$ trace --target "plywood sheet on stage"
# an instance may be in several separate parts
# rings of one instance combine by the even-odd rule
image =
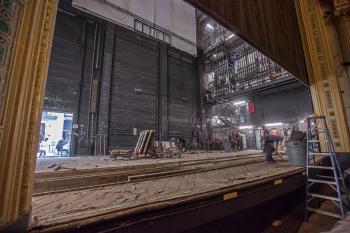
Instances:
[[[157,179],[113,185],[102,187],[42,195],[33,197],[32,210],[32,227],[42,227],[59,224],[67,223],[109,213],[118,213],[122,214],[142,208],[150,208],[151,205],[164,206],[186,199],[192,198],[199,195],[238,185],[244,184],[269,178],[291,172],[300,170],[302,168],[292,167],[286,162],[279,162],[275,164],[267,164],[263,162],[258,163],[206,171],[195,173]]]
[[[157,164],[161,163],[176,162],[204,159],[211,159],[227,157],[232,156],[236,156],[256,154],[263,153],[259,150],[248,150],[246,151],[235,152],[229,153],[224,153],[219,151],[203,152],[187,152],[183,154],[181,158],[153,159],[143,159],[135,160],[137,159],[123,160],[119,159],[115,160],[107,156],[92,156],[70,157],[63,157],[41,158],[37,159],[36,173],[55,172],[58,166],[62,166],[58,171],[89,169],[103,168],[118,167],[136,165],[143,165],[157,163]]]

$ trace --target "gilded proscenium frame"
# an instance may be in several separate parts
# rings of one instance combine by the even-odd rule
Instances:
[[[39,123],[53,34],[58,0],[23,0],[23,13],[16,37],[16,43],[13,52],[6,95],[6,109],[0,113],[6,123],[0,132],[0,227],[19,218],[30,211],[34,169],[35,169],[35,153],[37,146]],[[327,116],[332,132],[337,151],[349,151],[349,139],[337,80],[329,51],[320,8],[318,0],[295,0],[302,36],[304,49],[308,66],[308,72],[310,79],[312,97],[314,105],[316,111]]]
[[[345,114],[338,82],[328,43],[319,0],[295,0],[295,3],[301,34],[307,66],[310,85],[310,91],[315,112],[321,115],[325,115],[327,119],[327,123],[330,129],[335,147],[335,150],[339,152],[344,151],[350,151],[349,134],[345,118]]]
[[[335,25],[337,33],[338,43],[342,57],[342,62],[346,65],[350,65],[350,0],[333,0],[333,11],[332,15],[335,22]]]
[[[9,224],[19,219],[30,212],[33,181],[38,140],[39,123],[41,118],[41,111],[47,75],[48,65],[52,43],[54,30],[54,26],[58,4],[58,0],[22,0],[22,13],[20,21],[18,25],[12,53],[11,63],[8,74],[4,106],[4,110],[0,112],[0,117],[4,123],[0,131],[0,188],[1,192],[0,199],[0,227]]]

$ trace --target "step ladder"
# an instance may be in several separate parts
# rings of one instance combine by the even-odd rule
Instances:
[[[325,118],[324,116],[314,116],[307,119],[307,149],[306,172],[306,203],[305,218],[307,221],[309,212],[313,212],[341,219],[345,216],[344,206],[342,200],[342,192],[346,192],[346,187],[344,181],[343,175],[336,156],[334,147]],[[315,199],[323,201],[326,200],[332,201],[339,211],[335,213],[314,208],[310,206],[310,202]],[[320,188],[322,184],[330,187],[333,192],[332,196],[327,192],[325,195]],[[323,158],[328,156],[330,164],[329,166],[319,165],[318,160]],[[317,174],[317,173],[324,172],[328,173],[328,176]],[[315,187],[318,183],[319,187]]]

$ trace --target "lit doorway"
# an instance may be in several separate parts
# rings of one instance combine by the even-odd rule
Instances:
[[[71,144],[72,127],[73,117],[73,113],[43,111],[42,116],[40,132],[39,141],[39,148],[37,154],[37,158],[54,157],[66,157],[72,155]]]

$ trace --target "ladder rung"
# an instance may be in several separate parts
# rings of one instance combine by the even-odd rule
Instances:
[[[309,182],[322,183],[332,185],[336,185],[336,182],[332,181],[328,181],[315,179],[308,179]]]
[[[333,154],[329,152],[328,152],[307,152],[311,155],[322,155],[329,156]]]
[[[307,210],[313,212],[329,216],[341,219],[343,218],[343,216],[339,214],[329,212],[321,210],[308,207]]]
[[[307,199],[306,206],[307,211],[310,211],[329,216],[341,219],[345,216],[342,207],[342,201],[340,197],[341,194],[338,179],[343,180],[342,175],[338,176],[339,165],[338,168],[334,166],[334,160],[337,164],[337,159],[331,137],[330,136],[325,116],[314,116],[307,119],[308,123],[307,136],[307,143],[308,147],[307,150],[308,160],[306,166],[311,169],[319,169],[332,170],[335,176],[327,176],[317,175],[316,178],[310,178],[307,175]],[[314,198],[318,198],[331,201],[340,209],[340,214],[326,211],[309,207],[308,205],[310,201],[314,199]],[[336,197],[317,193],[308,192],[309,188],[316,183],[327,184],[336,191],[337,195]],[[314,164],[309,166],[310,161],[310,157],[315,161],[315,156],[325,156],[329,157],[332,161],[332,166],[326,166]],[[312,143],[327,143],[330,152],[314,152],[319,151],[309,147],[316,145]],[[324,134],[324,138],[322,137],[312,137],[319,134]],[[314,122],[312,125],[312,120]]]
[[[321,115],[314,115],[316,116],[311,116],[307,117],[307,120],[311,120],[309,121],[318,119],[321,120],[325,120],[326,119],[325,116]]]
[[[318,169],[322,169],[333,170],[333,167],[325,166],[317,166],[309,165],[308,168]]]
[[[327,142],[330,140],[309,140],[306,142],[311,143],[323,142]]]
[[[307,131],[316,132],[314,131],[321,132],[326,132],[325,128],[320,128],[316,129],[310,129]]]
[[[310,194],[310,196],[319,198],[324,199],[335,201],[338,201],[339,203],[340,199],[339,198],[331,196],[324,195],[320,194],[312,193],[308,193],[309,196]]]
[[[316,175],[321,178],[334,179],[342,180],[342,177],[327,176],[320,175]]]

